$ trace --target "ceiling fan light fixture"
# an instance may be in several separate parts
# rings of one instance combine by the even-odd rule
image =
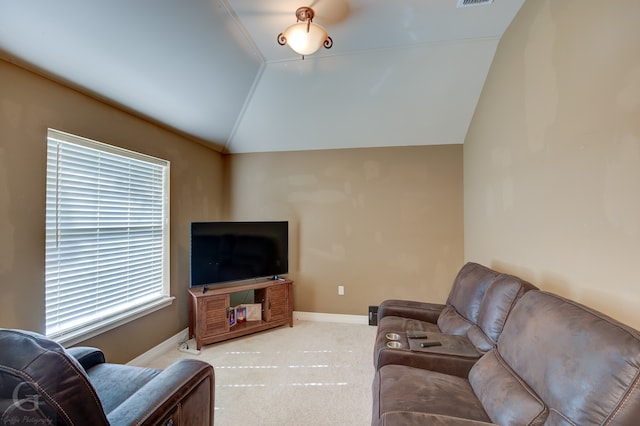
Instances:
[[[287,45],[298,54],[302,55],[302,57],[313,54],[323,46],[328,49],[332,47],[333,43],[332,39],[328,35],[326,30],[321,26],[312,22],[314,15],[313,9],[309,7],[301,7],[296,10],[296,15],[298,22],[290,26],[283,32],[279,34],[277,40],[280,45]]]

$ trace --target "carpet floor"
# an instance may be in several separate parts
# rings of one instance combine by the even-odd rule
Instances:
[[[159,354],[146,363],[148,367],[165,368],[177,359],[184,358],[200,359],[214,366],[216,383],[214,424],[222,426],[249,425],[298,425],[303,426],[370,425],[372,404],[371,388],[374,372],[372,361],[376,327],[366,325],[295,320],[293,329],[286,326],[203,347],[198,356],[178,351],[176,347]]]

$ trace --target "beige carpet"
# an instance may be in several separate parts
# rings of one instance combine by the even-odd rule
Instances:
[[[148,362],[149,367],[164,368],[180,357],[188,357],[202,360],[214,365],[216,380],[215,411],[215,424],[220,426],[251,425],[363,425],[370,425],[372,404],[371,387],[373,376],[372,354],[376,328],[367,325],[305,321],[295,321],[293,328],[283,327],[203,347],[200,355],[192,355],[173,349],[165,352]]]

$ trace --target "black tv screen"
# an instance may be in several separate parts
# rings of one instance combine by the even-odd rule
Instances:
[[[284,221],[276,222],[191,222],[191,287],[215,285],[255,279],[274,278],[288,273],[288,222]]]

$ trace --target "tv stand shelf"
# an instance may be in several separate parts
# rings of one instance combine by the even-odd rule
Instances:
[[[195,337],[198,351],[204,345],[226,340],[288,324],[293,328],[293,280],[269,280],[254,283],[225,286],[216,286],[203,292],[204,288],[189,288],[190,301],[189,306],[189,338]],[[230,326],[229,314],[231,293],[255,290],[255,303],[261,303],[262,319],[258,321],[246,321]]]

